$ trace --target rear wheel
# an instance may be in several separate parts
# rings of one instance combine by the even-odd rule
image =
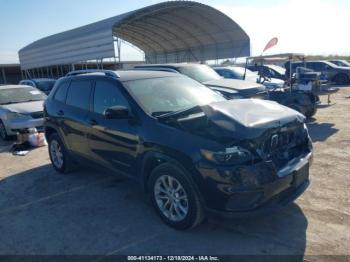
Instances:
[[[7,132],[5,126],[2,121],[1,119],[0,122],[0,136],[2,140],[7,140],[8,138]]]
[[[334,80],[337,85],[344,85],[349,83],[350,81],[349,77],[345,74],[339,74],[335,76]]]
[[[53,133],[49,138],[48,145],[50,159],[53,166],[55,170],[61,173],[67,173],[72,170],[73,164],[63,143],[57,133]]]
[[[317,108],[315,107],[311,109],[306,112],[305,111],[305,116],[308,118],[310,118],[316,114],[317,110]]]
[[[189,175],[179,167],[173,164],[165,163],[155,168],[152,172],[148,182],[148,188],[151,195],[152,204],[163,221],[170,226],[176,229],[187,229],[192,228],[198,225],[202,222],[204,217],[202,205],[200,199],[199,194],[196,190],[192,180],[188,178]]]

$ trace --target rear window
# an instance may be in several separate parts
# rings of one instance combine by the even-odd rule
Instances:
[[[85,110],[89,110],[89,101],[91,89],[91,82],[87,80],[80,80],[78,81],[72,81],[69,87],[66,102],[66,104]]]
[[[53,80],[49,80],[45,81],[37,81],[36,84],[38,89],[45,91],[50,91],[53,87],[55,83],[55,81]]]

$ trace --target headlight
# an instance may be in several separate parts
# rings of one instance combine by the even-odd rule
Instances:
[[[7,113],[7,119],[11,120],[12,119],[30,119],[32,118],[28,115],[26,115],[14,112],[11,112]]]
[[[201,149],[201,153],[204,158],[209,161],[219,164],[239,164],[248,163],[246,162],[252,161],[253,158],[251,153],[247,150],[243,148],[237,146],[229,148],[226,148],[224,152],[215,152],[207,150]]]

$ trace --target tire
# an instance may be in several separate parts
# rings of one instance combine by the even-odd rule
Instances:
[[[49,138],[48,145],[49,156],[53,167],[57,172],[62,173],[69,173],[73,168],[73,164],[65,147],[61,139],[57,133],[52,133]],[[54,148],[56,148],[56,152],[59,150],[61,154],[61,161],[57,161],[58,154],[54,152],[55,150]]]
[[[339,74],[335,76],[334,79],[335,83],[338,85],[345,85],[349,83],[350,81],[349,77],[345,74]]]
[[[191,179],[189,174],[180,167],[174,164],[164,163],[155,168],[152,172],[148,181],[148,188],[153,206],[163,221],[169,226],[179,230],[183,230],[193,228],[199,225],[203,221],[204,217],[203,207],[200,196],[194,184]],[[173,188],[181,186],[181,189],[175,192],[170,193],[166,190],[165,183],[171,188],[170,183],[170,179],[172,182]],[[168,204],[164,204],[167,202],[168,200]],[[168,192],[168,194],[163,193]]]
[[[1,119],[0,122],[0,138],[4,141],[8,140],[9,137],[6,130],[5,126],[2,121]]]
[[[305,116],[308,118],[310,118],[316,114],[317,110],[317,108],[315,107],[305,113]]]

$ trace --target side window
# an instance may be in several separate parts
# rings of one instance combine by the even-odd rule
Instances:
[[[67,105],[70,105],[84,110],[88,110],[89,108],[89,103],[91,88],[91,82],[87,80],[79,80],[77,81],[72,81],[69,87],[66,102]]]
[[[59,85],[56,92],[54,96],[54,100],[64,103],[65,103],[66,98],[67,94],[67,90],[69,85],[69,82],[63,82],[63,83]]]
[[[308,68],[310,68],[318,72],[320,72],[324,70],[325,68],[325,64],[318,62],[314,62],[312,63],[308,63]]]
[[[106,109],[113,106],[124,106],[128,107],[128,103],[126,99],[122,94],[119,89],[117,84],[109,81],[97,80],[96,83],[94,94],[94,96],[93,111],[100,114],[103,114]]]

